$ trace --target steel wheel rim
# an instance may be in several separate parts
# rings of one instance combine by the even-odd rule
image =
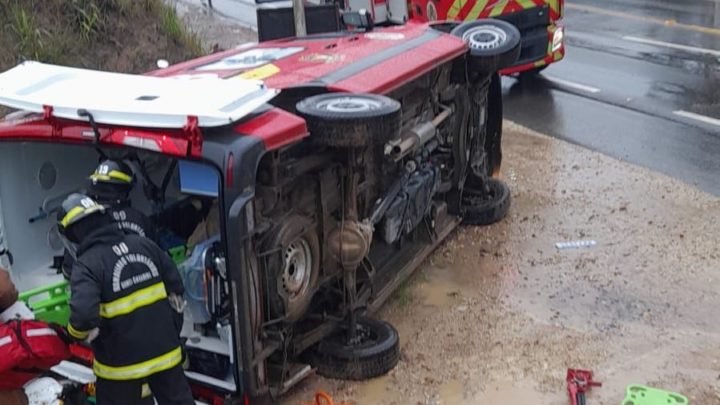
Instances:
[[[382,104],[378,101],[367,98],[357,97],[351,97],[336,98],[322,101],[317,104],[317,108],[333,112],[362,112],[376,110],[381,108]]]
[[[469,30],[463,34],[463,40],[467,42],[468,46],[472,49],[477,49],[486,50],[498,48],[503,43],[507,40],[507,34],[501,28],[488,25],[474,28]]]
[[[283,279],[283,286],[288,294],[288,299],[291,301],[306,294],[311,280],[313,263],[312,260],[312,250],[309,243],[304,239],[299,239],[290,244],[283,253],[284,263],[282,275]]]

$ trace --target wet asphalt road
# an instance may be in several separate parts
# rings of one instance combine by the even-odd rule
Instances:
[[[567,53],[564,60],[547,68],[536,78],[504,78],[505,117],[533,129],[672,176],[716,195],[720,195],[720,0],[569,0],[566,4],[565,20]]]

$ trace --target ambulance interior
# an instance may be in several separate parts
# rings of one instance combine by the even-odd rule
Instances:
[[[150,152],[105,148],[100,152],[92,147],[68,144],[25,142],[2,142],[0,149],[0,254],[0,266],[8,269],[19,290],[23,291],[62,282],[63,278],[57,268],[65,246],[56,228],[56,210],[69,194],[84,190],[88,184],[88,176],[92,173],[104,154],[113,159],[123,159],[134,171],[136,178],[130,204],[150,217],[158,231],[157,244],[173,258],[185,283],[187,305],[182,333],[189,360],[188,377],[193,381],[231,392],[235,391],[234,362],[229,312],[228,286],[222,249],[218,208],[219,176],[215,168],[200,162],[181,160]]]

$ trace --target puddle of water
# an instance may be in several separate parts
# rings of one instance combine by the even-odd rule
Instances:
[[[546,396],[530,387],[533,384],[526,382],[524,383],[502,382],[490,386],[473,401],[473,403],[482,404],[522,405],[533,404],[543,404],[548,403]]]
[[[526,382],[502,382],[493,384],[489,386],[482,392],[475,395],[469,395],[461,383],[453,380],[443,385],[439,391],[440,403],[449,405],[464,404],[493,405],[514,405],[543,404],[547,403],[547,396],[529,387],[533,384]]]
[[[496,287],[497,281],[492,280],[492,275],[498,273],[499,269],[487,262],[480,264],[457,263],[456,265],[445,267],[433,267],[427,272],[428,280],[420,283],[416,286],[415,291],[423,304],[440,308],[451,308],[463,304],[463,300],[475,298]]]
[[[451,306],[458,301],[457,300],[462,293],[460,290],[460,286],[441,280],[431,280],[433,281],[423,283],[418,286],[417,291],[422,300],[425,305],[433,306],[441,308],[446,308]]]
[[[385,376],[385,377],[378,378],[371,380],[366,383],[359,385],[357,393],[357,398],[363,399],[358,401],[358,405],[371,404],[381,404],[387,402],[392,395],[389,384],[389,377]]]
[[[465,399],[464,387],[458,381],[452,380],[442,386],[439,391],[439,396],[442,404],[461,404],[465,402],[466,398]]]

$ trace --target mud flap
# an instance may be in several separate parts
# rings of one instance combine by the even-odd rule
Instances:
[[[488,91],[488,118],[486,122],[486,129],[485,150],[488,156],[488,175],[495,177],[499,172],[502,159],[502,149],[501,145],[503,114],[501,80],[499,73],[493,73]]]

